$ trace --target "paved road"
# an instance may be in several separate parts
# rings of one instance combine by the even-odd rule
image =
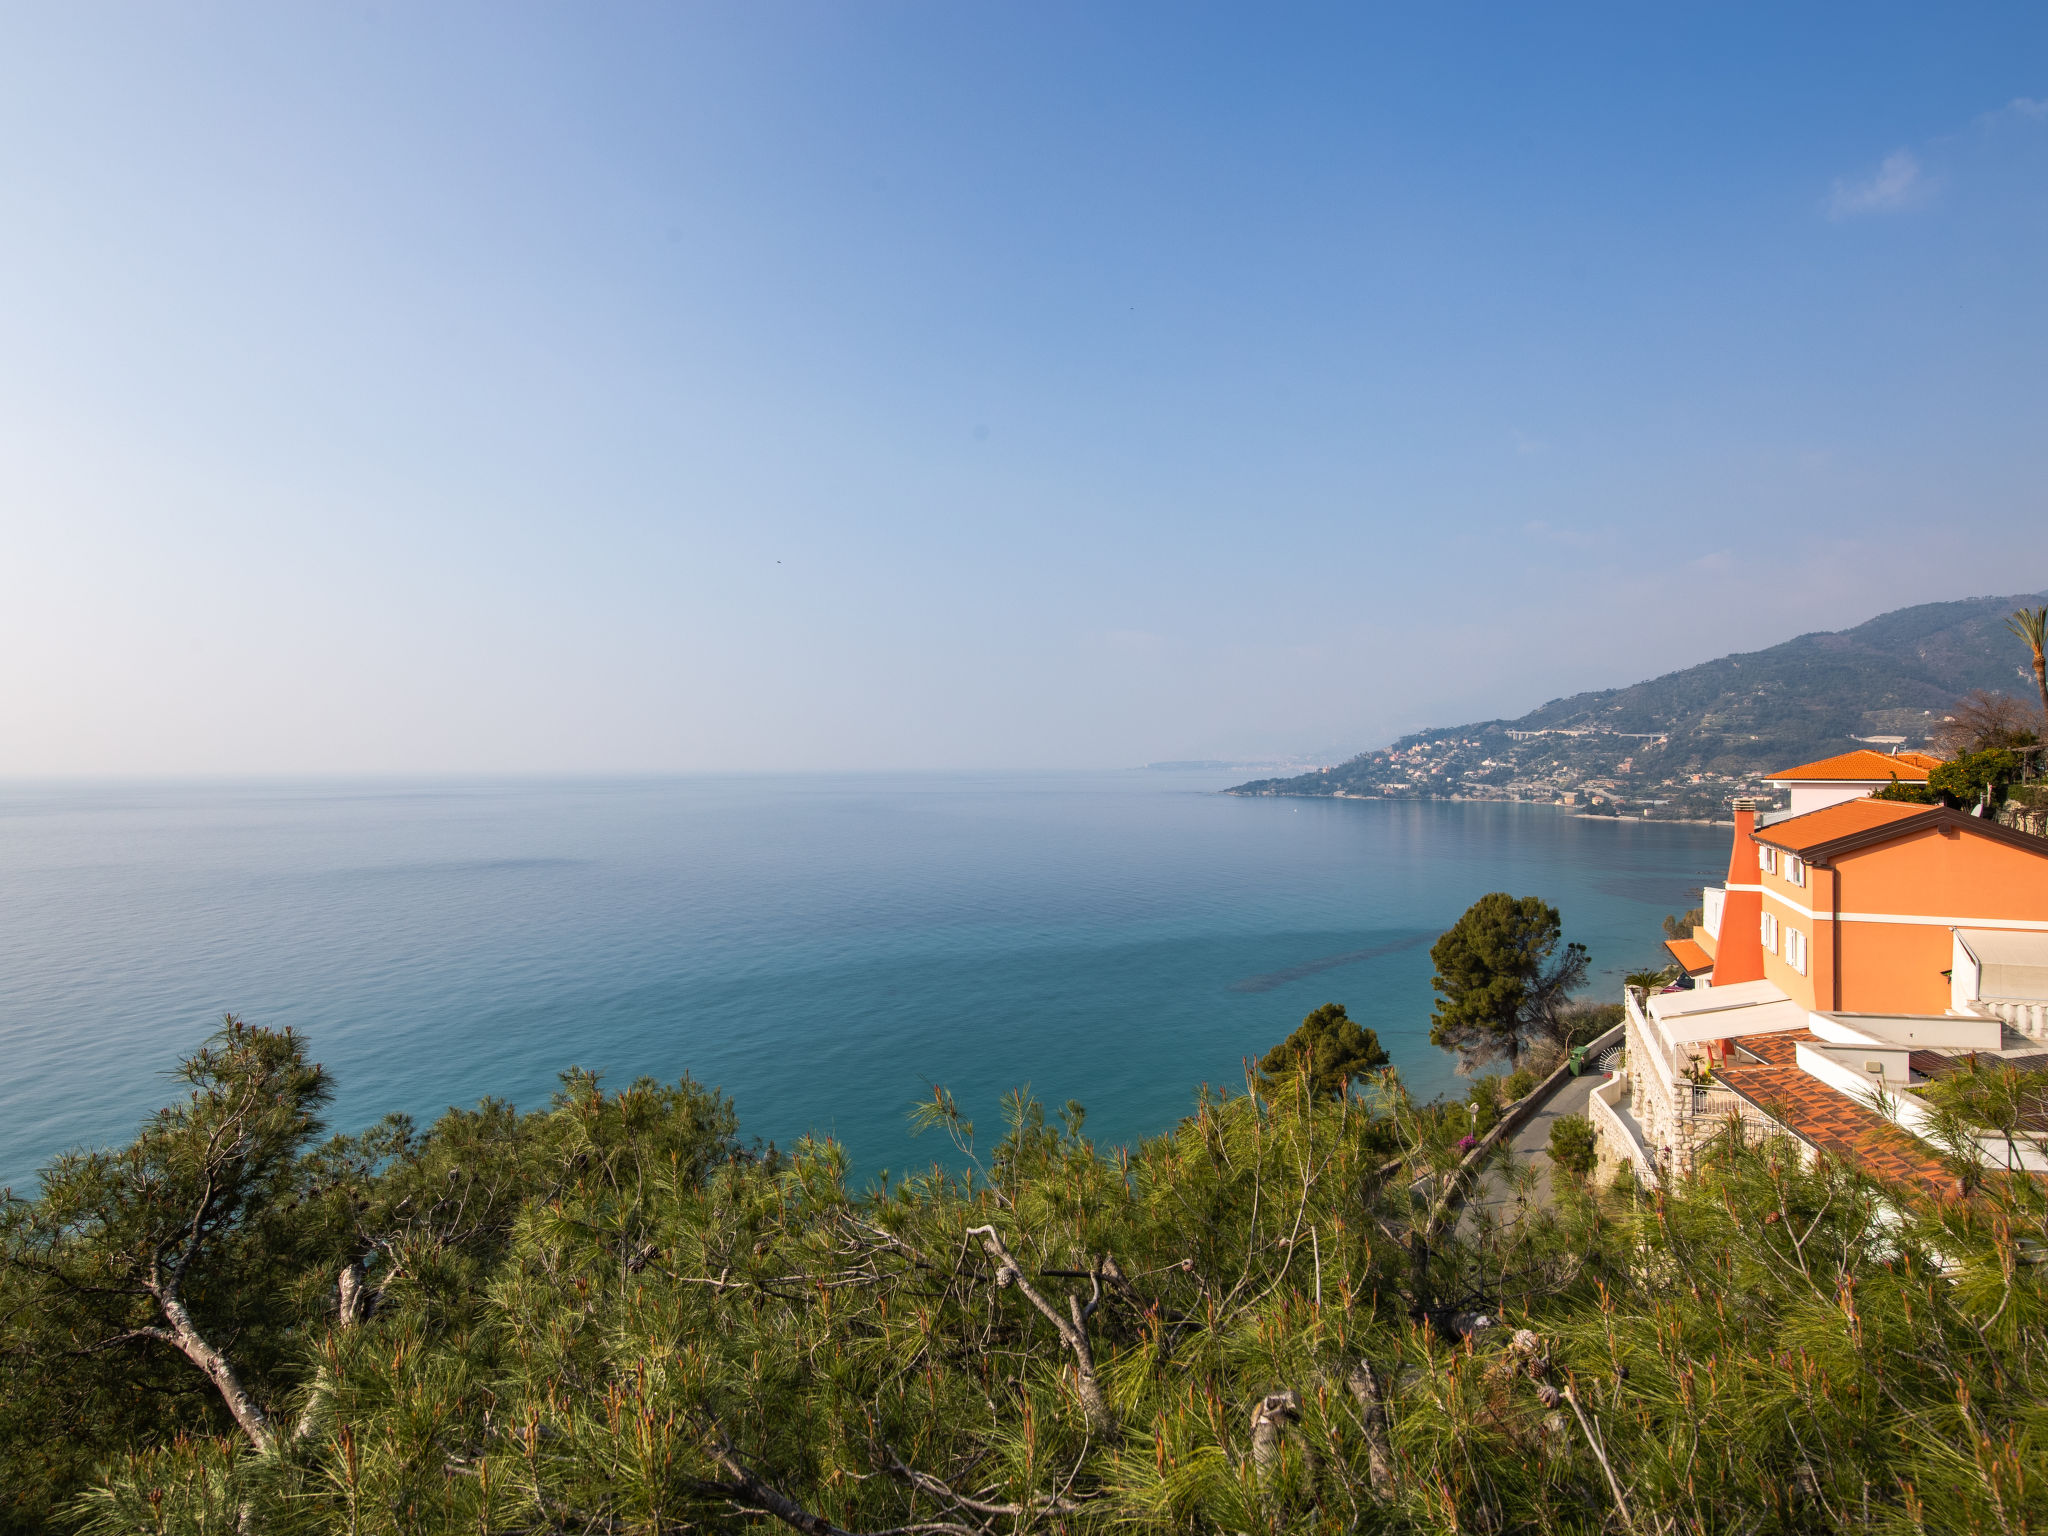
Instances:
[[[1585,1115],[1592,1090],[1608,1081],[1607,1075],[1589,1070],[1577,1077],[1567,1077],[1552,1095],[1513,1136],[1512,1145],[1517,1163],[1529,1164],[1537,1172],[1537,1184],[1531,1203],[1550,1204],[1551,1163],[1546,1150],[1554,1121],[1562,1115]],[[1513,1205],[1517,1197],[1498,1173],[1489,1173],[1470,1205],[1484,1210]]]

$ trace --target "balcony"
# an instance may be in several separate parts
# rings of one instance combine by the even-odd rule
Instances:
[[[1636,991],[1625,991],[1629,1104],[1625,1116],[1617,1097],[1607,1101],[1619,1124],[1643,1143],[1647,1155],[1668,1173],[1689,1174],[1696,1151],[1726,1128],[1732,1116],[1741,1122],[1745,1136],[1751,1139],[1784,1134],[1782,1128],[1735,1092],[1702,1077],[1707,1068],[1706,1057],[1694,1055],[1689,1042],[1672,1043],[1655,1017],[1643,1007]]]
[[[1951,1010],[1997,1020],[2033,1040],[2048,1041],[2048,933],[1960,928],[1954,930],[1953,965],[1951,973]]]

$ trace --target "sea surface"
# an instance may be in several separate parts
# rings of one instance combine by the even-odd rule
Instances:
[[[1160,1132],[1190,1109],[1197,1084],[1241,1085],[1244,1059],[1264,1052],[1320,1003],[1339,1000],[1380,1038],[1421,1095],[1457,1090],[1449,1056],[1428,1044],[1430,942],[1483,892],[1538,894],[1561,907],[1568,936],[1589,945],[1602,997],[1626,971],[1659,962],[1662,915],[1686,909],[1726,864],[1725,828],[1581,818],[1549,806],[1229,798],[1215,773],[1142,771],[1109,774],[721,777],[580,781],[0,785],[0,1183],[31,1189],[36,1168],[65,1148],[118,1143],[173,1090],[167,1073],[226,1013],[302,1031],[339,1083],[330,1122],[351,1131],[394,1109],[423,1119],[490,1094],[537,1108],[570,1064],[604,1070],[610,1082],[690,1074],[733,1095],[747,1135],[786,1144],[807,1131],[840,1138],[863,1174],[924,1166],[950,1149],[909,1134],[907,1111],[939,1083],[991,1136],[1001,1094],[1026,1083],[1050,1106],[1078,1099],[1099,1142]]]

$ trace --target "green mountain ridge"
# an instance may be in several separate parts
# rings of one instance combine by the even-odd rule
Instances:
[[[1850,749],[1874,737],[1900,737],[1903,747],[1919,746],[1958,698],[1976,688],[2031,696],[2034,680],[2023,649],[2004,626],[2014,609],[2048,601],[2038,593],[1925,604],[1893,611],[1846,630],[1809,633],[1759,651],[1733,654],[1626,687],[1586,692],[1548,702],[1522,717],[1422,731],[1333,767],[1304,775],[1251,781],[1226,791],[1233,794],[1526,800],[1665,818],[1719,816],[1731,794],[1763,792],[1762,775]]]

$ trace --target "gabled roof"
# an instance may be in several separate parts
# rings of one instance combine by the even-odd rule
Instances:
[[[1932,817],[1941,807],[1859,797],[1772,823],[1756,833],[1757,841],[1787,851],[1805,853],[1845,838],[1898,827],[1901,823],[1916,822]]]
[[[2048,858],[2048,840],[1940,805],[1921,805],[1863,797],[1771,823],[1755,833],[1755,841],[1814,860],[1931,829],[1951,827],[1975,833]]]
[[[1918,752],[1882,753],[1867,748],[1852,751],[1766,775],[1768,781],[1774,783],[1848,782],[1885,784],[1895,777],[1901,782],[1924,783],[1932,769],[1942,763],[1942,759]]]

